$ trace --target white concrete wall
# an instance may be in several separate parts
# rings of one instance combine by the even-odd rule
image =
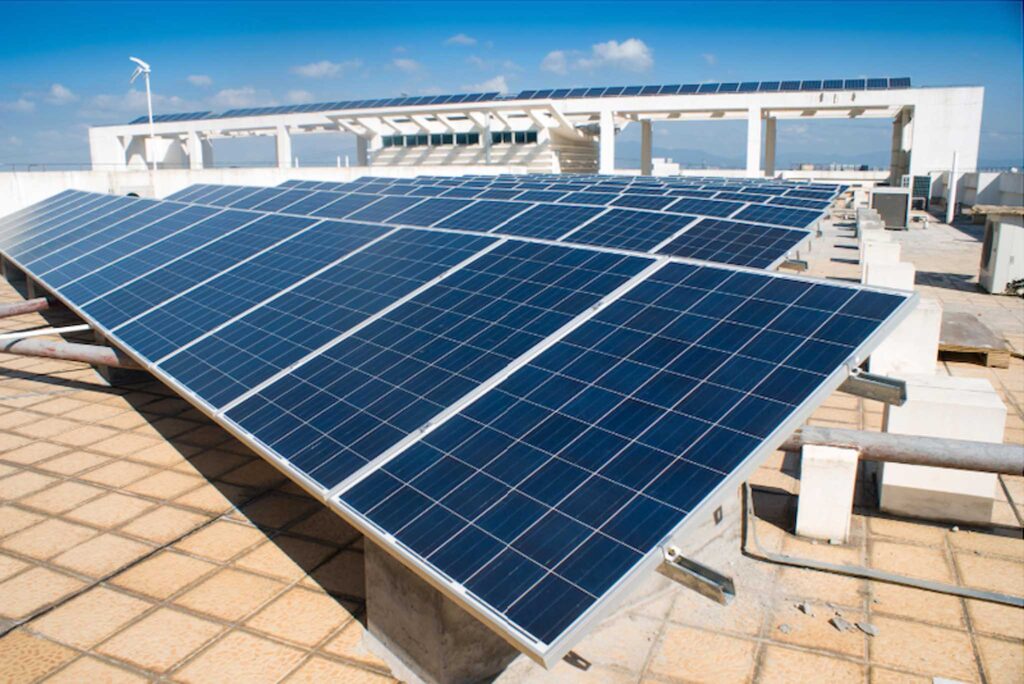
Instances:
[[[490,165],[486,166],[340,167],[318,167],[293,169],[259,168],[182,169],[160,170],[153,174],[147,170],[129,171],[96,171],[0,172],[0,217],[23,207],[42,200],[68,188],[88,191],[124,194],[135,192],[141,196],[163,197],[196,183],[266,186],[275,186],[288,179],[305,179],[343,182],[367,175],[398,177],[412,177],[418,175],[444,175],[526,173],[526,167],[509,165]]]
[[[1002,172],[977,172],[957,173],[957,202],[967,206],[982,204],[1009,206],[1024,206],[1024,173],[1020,172],[1006,171]],[[948,185],[949,171],[933,174],[932,198],[946,198],[948,194]]]

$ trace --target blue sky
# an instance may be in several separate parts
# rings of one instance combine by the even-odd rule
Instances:
[[[123,122],[145,113],[144,94],[128,85],[130,53],[152,63],[156,112],[219,110],[237,106],[486,89],[515,91],[548,86],[609,85],[737,80],[910,76],[916,85],[984,85],[986,90],[980,165],[1022,164],[1022,19],[1020,2],[964,2],[642,3],[632,2],[442,3],[134,2],[3,3],[0,30],[0,163],[80,163],[88,160],[87,125]],[[782,165],[800,161],[888,162],[889,123],[877,122],[781,122],[778,154]],[[656,125],[656,152],[686,162],[742,159],[744,146],[742,122]],[[296,153],[311,162],[351,152],[350,136],[315,136],[296,143]],[[217,151],[220,162],[273,159],[272,141],[231,144]],[[635,130],[620,135],[620,153],[625,160],[638,156]]]

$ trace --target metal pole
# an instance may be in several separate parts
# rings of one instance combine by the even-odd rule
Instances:
[[[805,444],[844,447],[858,450],[860,458],[866,460],[949,468],[954,469],[1017,475],[1024,473],[1024,446],[1011,445],[888,433],[881,433],[820,427],[804,427],[792,435],[779,449],[787,451],[797,451]]]
[[[0,304],[0,318],[10,317],[35,312],[44,311],[52,307],[53,302],[45,297],[38,298],[14,302]]]
[[[152,170],[156,172],[157,166],[155,144],[155,135],[152,103],[149,70],[144,73],[145,77],[147,100],[149,124],[150,136],[150,144],[151,166]]]
[[[12,341],[0,346],[0,352],[25,356],[48,358],[72,361],[78,361],[90,364],[137,370],[143,370],[138,364],[118,350],[110,347],[53,341],[33,338]]]
[[[947,190],[947,203],[945,221],[948,224],[952,224],[954,219],[955,213],[957,186],[956,178],[958,162],[958,153],[954,151],[953,156],[948,189]]]

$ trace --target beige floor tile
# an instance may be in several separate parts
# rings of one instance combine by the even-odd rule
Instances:
[[[967,600],[967,604],[973,628],[976,632],[1024,641],[1024,611],[1018,608],[982,601]]]
[[[45,414],[51,416],[65,417],[72,411],[80,409],[86,406],[84,403],[67,397],[60,397],[38,403],[33,405],[32,411]]]
[[[72,650],[43,638],[30,635],[18,630],[10,633],[0,639],[0,674],[5,682],[15,684],[23,682],[33,682],[47,675],[74,658],[77,654]]]
[[[870,674],[870,684],[934,684],[933,680],[927,677],[899,672],[890,669],[878,667],[872,667]]]
[[[29,567],[29,563],[23,561],[6,554],[0,554],[0,582],[9,578]]]
[[[35,524],[43,520],[45,516],[39,513],[28,511],[17,507],[6,505],[0,505],[0,537],[8,535]]]
[[[316,568],[310,573],[310,577],[302,582],[308,586],[318,586],[332,593],[344,596],[359,597],[365,597],[365,578],[364,571],[365,565],[362,553],[348,550],[343,550],[324,564]]]
[[[840,632],[829,622],[836,613],[824,605],[810,604],[814,615],[808,615],[799,610],[792,601],[784,600],[776,605],[768,633],[769,638],[778,642],[800,646],[818,651],[831,651],[858,659],[864,657],[866,646],[866,635],[859,630]],[[842,617],[849,622],[854,623],[865,620],[862,612],[843,610]],[[783,625],[788,625],[788,632],[779,628]]]
[[[135,428],[148,422],[145,417],[133,410],[131,410],[126,407],[124,412],[109,418],[104,419],[98,422],[105,426],[120,430],[129,430]]]
[[[257,529],[250,526],[223,520],[218,520],[177,543],[176,547],[187,552],[221,562],[225,562],[265,539],[265,535]]]
[[[999,640],[981,636],[978,641],[985,673],[987,680],[990,684],[1020,684],[1024,679],[1024,643],[1011,641]]]
[[[3,445],[3,435],[0,433],[0,459],[12,463],[27,465],[34,464],[67,451],[67,447],[42,441],[30,441],[19,448],[5,449]]]
[[[160,599],[166,599],[197,580],[217,569],[217,565],[168,550],[164,550],[121,573],[110,581],[111,583],[145,595]]]
[[[235,561],[237,567],[288,581],[297,581],[319,565],[336,549],[295,537],[280,535],[265,542]]]
[[[194,452],[198,452],[198,448],[162,441],[158,441],[150,447],[132,453],[129,457],[133,460],[162,468],[179,465],[187,462],[187,455]]]
[[[144,499],[115,492],[110,492],[102,496],[65,513],[65,517],[75,521],[86,523],[102,528],[109,528],[114,527],[139,516],[148,509],[153,508],[156,504]]]
[[[173,667],[217,636],[224,629],[218,624],[168,608],[160,608],[96,647],[97,652],[124,661],[137,667],[162,673]]]
[[[63,513],[105,493],[106,490],[94,486],[72,481],[65,481],[37,492],[31,495],[19,499],[19,504],[53,514]]]
[[[213,616],[226,621],[238,621],[250,615],[282,591],[286,586],[277,581],[248,573],[231,569],[225,569],[205,580],[182,595],[175,599],[175,603],[195,611]]]
[[[352,617],[351,611],[337,600],[324,593],[296,587],[287,591],[246,621],[246,625],[251,628],[293,643],[309,647],[316,645]]]
[[[765,586],[770,586],[771,579],[774,575],[775,568],[768,565],[749,565],[750,573],[736,573],[737,590],[735,599],[728,606],[721,606],[694,592],[681,592],[677,594],[672,606],[670,617],[672,621],[709,630],[729,632],[752,636],[758,635],[761,631],[768,607],[765,603],[768,597],[764,595]]]
[[[213,681],[234,682],[246,682],[250,684],[277,682],[292,670],[300,661],[305,653],[300,650],[251,635],[235,631],[227,635],[175,674],[175,679],[195,684],[206,684]]]
[[[288,684],[319,684],[323,682],[344,682],[348,684],[384,684],[397,681],[390,677],[345,664],[338,663],[321,657],[314,657],[305,663],[285,680]]]
[[[871,608],[873,613],[907,618],[954,628],[961,628],[965,626],[961,599],[954,596],[940,594],[928,591],[881,582],[873,583],[872,592],[873,602]]]
[[[296,524],[289,529],[296,533],[344,546],[353,542],[361,536],[357,530],[349,525],[331,510],[325,508]]]
[[[97,578],[106,576],[132,563],[153,550],[153,546],[111,533],[104,533],[54,557],[53,562],[82,574]]]
[[[246,505],[233,515],[259,526],[275,529],[280,529],[319,508],[323,505],[307,496],[297,497],[271,492]]]
[[[198,486],[204,481],[200,478],[186,475],[170,470],[164,470],[129,485],[126,489],[131,492],[163,500],[172,499]]]
[[[125,408],[94,403],[89,403],[72,410],[63,415],[67,418],[83,422],[92,423],[112,418],[124,412]]]
[[[123,433],[113,434],[107,438],[92,445],[89,449],[112,456],[133,458],[135,454],[162,443],[159,438],[147,437],[136,434]]]
[[[0,453],[9,453],[17,451],[26,446],[32,443],[35,438],[17,435],[6,432],[0,432]]]
[[[668,676],[694,681],[747,682],[754,668],[755,642],[685,627],[670,626],[665,633],[650,664],[650,672],[655,675]]]
[[[261,489],[279,484],[285,480],[285,476],[278,470],[264,461],[260,460],[255,460],[229,472],[218,478],[230,484]]]
[[[86,650],[108,637],[151,607],[150,603],[104,587],[94,587],[36,620],[31,625],[32,629],[55,641]]]
[[[37,420],[20,426],[14,429],[19,434],[32,439],[51,439],[60,443],[66,443],[55,439],[60,434],[82,427],[80,423],[75,422],[52,417],[41,417]]]
[[[156,472],[152,467],[127,461],[115,461],[82,475],[81,479],[114,487],[124,487]]]
[[[794,598],[827,602],[846,607],[861,607],[866,590],[866,584],[863,580],[812,570],[789,567],[785,567],[779,572],[777,590],[780,594]]]
[[[969,636],[964,632],[877,616],[872,621],[880,633],[871,642],[871,658],[873,663],[931,677],[944,677],[970,682],[977,681],[979,677]]]
[[[27,411],[11,411],[3,415],[0,415],[0,430],[8,430],[33,421],[39,417]]]
[[[98,533],[95,529],[51,518],[25,529],[4,539],[0,544],[4,548],[39,559],[48,559],[87,540]]]
[[[205,450],[187,458],[188,462],[175,467],[176,470],[190,474],[197,474],[209,479],[215,478],[249,461],[251,459],[228,451],[216,450]]]
[[[0,616],[15,619],[21,619],[59,600],[83,587],[84,583],[75,578],[40,567],[33,567],[5,581],[0,584]]]
[[[219,515],[233,508],[236,503],[241,503],[250,498],[253,494],[248,490],[231,485],[218,483],[217,485],[207,484],[199,487],[173,500],[176,504],[208,512]]]
[[[85,425],[50,437],[55,443],[76,447],[84,447],[89,446],[118,435],[116,431],[102,426],[94,425]]]
[[[953,582],[953,575],[942,547],[935,548],[877,541],[873,541],[870,552],[871,566],[877,569],[917,578],[943,582]]]
[[[66,455],[50,459],[37,465],[40,469],[64,475],[73,475],[108,462],[110,458],[83,451],[73,451]]]
[[[366,630],[358,620],[352,620],[342,629],[340,633],[323,646],[323,651],[382,671],[389,671],[387,664],[367,647],[364,641]]]
[[[914,542],[931,546],[941,546],[949,533],[946,527],[931,524],[924,522],[910,522],[878,517],[869,517],[868,521],[870,533],[877,537],[890,537],[901,540]]]
[[[83,656],[45,680],[46,684],[82,684],[87,682],[91,684],[142,684],[148,679],[90,656]]]
[[[50,486],[57,482],[55,478],[37,473],[25,471],[11,475],[0,480],[0,501],[7,500],[15,500]]]
[[[858,663],[834,657],[804,652],[769,644],[766,648],[758,680],[759,684],[790,684],[794,682],[861,682],[864,678],[864,668]]]
[[[967,586],[1001,592],[1019,596],[1024,595],[1024,564],[1008,560],[991,558],[963,553],[956,553],[956,560],[963,582]]]
[[[208,521],[208,517],[201,514],[165,505],[162,505],[123,526],[120,531],[129,535],[161,544],[166,544],[178,538]]]

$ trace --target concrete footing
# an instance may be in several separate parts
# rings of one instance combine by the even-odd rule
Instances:
[[[367,539],[365,543],[365,565],[368,630],[414,674],[428,682],[441,684],[477,682],[494,677],[503,671],[520,653],[512,646],[385,551]]]
[[[935,374],[942,317],[942,306],[937,300],[921,299],[914,310],[909,314],[871,354],[868,364],[870,372],[882,375],[889,375],[902,378],[904,374],[923,375]]]
[[[944,376],[907,376],[907,402],[902,406],[886,405],[883,428],[888,432],[996,443],[1002,443],[1007,409],[989,382],[980,378],[959,378]],[[900,464],[886,463],[881,472],[880,503],[882,510],[906,516],[987,525],[991,523],[998,478],[995,474]]]
[[[848,541],[858,463],[858,453],[855,449],[815,445],[805,445],[801,451],[801,471],[796,530],[799,536],[825,540]]]

